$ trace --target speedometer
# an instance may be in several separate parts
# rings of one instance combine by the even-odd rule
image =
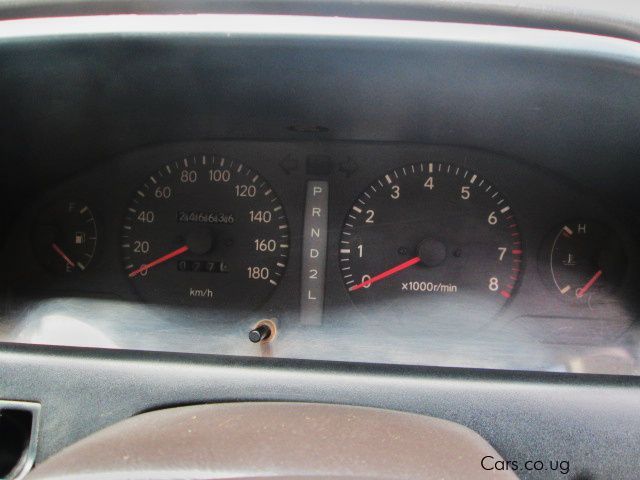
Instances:
[[[461,166],[437,162],[426,162],[407,165],[388,172],[368,186],[347,213],[340,240],[340,267],[345,285],[355,304],[367,308],[367,313],[381,312],[387,318],[430,320],[477,320],[489,318],[497,313],[514,293],[520,276],[523,249],[521,236],[512,208],[506,198],[491,184],[477,174]]]
[[[145,301],[240,310],[253,309],[263,304],[280,281],[287,263],[289,244],[289,227],[282,204],[271,186],[256,171],[241,163],[212,155],[197,155],[186,157],[163,166],[135,190],[125,215],[121,237],[121,245],[125,271],[139,294]]]

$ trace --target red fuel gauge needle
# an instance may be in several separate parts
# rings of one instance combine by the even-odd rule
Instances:
[[[75,268],[76,264],[68,257],[56,243],[52,243],[51,247],[70,267]]]
[[[185,245],[165,255],[154,260],[148,264],[142,265],[137,269],[129,273],[129,278],[134,277],[142,272],[146,271],[175,257],[189,250],[188,246]]]
[[[602,274],[602,270],[598,270],[588,282],[580,289],[576,292],[577,299],[578,298],[582,298],[587,292],[596,282]]]
[[[420,262],[421,261],[420,257],[415,257],[411,259],[402,263],[379,274],[373,277],[369,280],[364,281],[358,284],[353,286],[348,289],[350,291],[354,291],[362,288],[392,275],[408,268]]]

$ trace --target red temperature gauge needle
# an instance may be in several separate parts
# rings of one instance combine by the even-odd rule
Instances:
[[[576,292],[577,299],[578,298],[582,298],[587,292],[596,282],[602,274],[602,270],[598,270],[588,282],[580,289]]]
[[[73,268],[76,266],[74,262],[68,257],[56,243],[52,243],[51,247],[69,266]]]
[[[141,266],[137,269],[129,273],[129,278],[134,277],[139,274],[149,269],[165,262],[189,250],[189,247],[185,245],[163,256],[158,258],[147,264]]]
[[[350,291],[354,291],[362,288],[392,275],[408,268],[420,262],[421,261],[420,257],[415,257],[411,259],[400,264],[377,275],[373,277],[369,280],[365,281],[353,286],[348,289]]]

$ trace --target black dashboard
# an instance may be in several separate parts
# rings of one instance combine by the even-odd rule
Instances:
[[[24,1],[0,9],[0,99],[0,255],[0,398],[43,404],[35,463],[42,462],[76,440],[130,416],[168,406],[213,402],[280,401],[340,403],[414,412],[451,420],[476,430],[507,459],[563,460],[572,466],[567,472],[517,471],[522,478],[636,478],[639,458],[640,306],[640,200],[636,192],[640,169],[640,36],[634,9],[617,23],[589,9],[587,22],[568,5],[530,10],[514,6],[468,7],[482,2],[374,2],[356,7],[339,1],[321,5],[310,2],[206,3],[139,2],[126,8],[118,2],[95,2],[76,12],[71,1],[51,9]]]
[[[266,345],[250,343],[247,333],[263,320],[273,321],[273,339],[266,346],[270,356],[363,362],[596,373],[638,373],[636,344],[637,228],[633,214],[552,170],[524,161],[469,148],[358,142],[283,142],[223,141],[204,143],[180,143],[139,149],[108,161],[42,192],[22,215],[6,241],[6,273],[11,285],[2,329],[4,341],[163,351],[263,356]]]

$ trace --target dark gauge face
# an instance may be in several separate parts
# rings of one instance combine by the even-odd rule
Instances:
[[[340,266],[346,287],[356,305],[369,307],[366,312],[378,312],[390,322],[406,319],[423,322],[426,327],[432,322],[448,324],[486,319],[496,314],[515,291],[520,273],[523,249],[519,230],[510,204],[492,185],[475,173],[461,166],[435,162],[410,164],[389,172],[371,184],[356,201],[347,214],[340,242]]]
[[[56,273],[65,273],[81,272],[88,268],[94,256],[97,242],[97,229],[94,217],[89,207],[81,201],[67,200],[51,204],[39,213],[33,232],[33,245],[37,258],[46,269]]]
[[[597,222],[580,220],[568,223],[560,227],[553,237],[550,255],[550,269],[555,291],[565,299],[583,305],[594,306],[599,303],[606,302],[610,295],[621,282],[625,274],[627,262],[622,243],[619,238],[612,230]]]
[[[190,305],[220,309],[252,310],[265,302],[279,282],[286,266],[289,247],[288,223],[281,202],[269,184],[256,172],[243,164],[212,155],[189,156],[166,165],[149,177],[134,193],[125,217],[121,240],[124,268],[142,298],[149,302]]]

